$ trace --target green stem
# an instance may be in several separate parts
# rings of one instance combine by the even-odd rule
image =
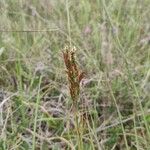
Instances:
[[[80,117],[79,114],[78,104],[76,102],[74,105],[75,109],[74,109],[75,123],[75,127],[77,135],[77,138],[78,150],[83,150],[83,144],[82,137],[82,133],[81,128],[82,130],[82,125],[81,125],[79,121],[78,123],[78,118]]]

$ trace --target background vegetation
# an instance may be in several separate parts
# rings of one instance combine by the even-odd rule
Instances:
[[[81,129],[82,133],[82,145],[80,149],[89,150],[150,150],[150,118],[149,114],[150,98],[150,0],[0,0],[0,150],[27,150],[31,149],[36,150],[40,149],[42,150],[79,149],[78,141],[77,135],[74,131],[74,121],[71,109],[72,102],[69,93],[67,77],[62,55],[62,49],[67,45],[75,46],[77,50],[76,53],[76,59],[81,70],[85,72],[86,76],[82,81],[79,106],[79,114],[84,115],[83,125]]]

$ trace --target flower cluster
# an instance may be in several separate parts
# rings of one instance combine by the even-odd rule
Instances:
[[[74,103],[76,103],[79,97],[80,91],[80,83],[81,81],[84,77],[84,72],[79,71],[75,58],[75,53],[76,49],[75,48],[65,47],[63,51],[63,56],[67,71],[66,69],[66,72],[68,76],[69,85],[70,93],[72,99]]]

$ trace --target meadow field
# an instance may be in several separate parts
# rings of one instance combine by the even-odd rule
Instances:
[[[150,150],[150,0],[0,0],[0,150],[103,150]]]

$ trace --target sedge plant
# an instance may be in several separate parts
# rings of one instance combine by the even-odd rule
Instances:
[[[63,55],[64,61],[66,68],[67,78],[68,76],[69,88],[70,94],[72,101],[73,107],[72,111],[73,110],[75,122],[75,127],[78,139],[77,146],[78,144],[78,149],[82,150],[83,148],[82,134],[81,127],[82,122],[80,122],[80,116],[78,104],[79,103],[80,89],[80,85],[81,81],[84,77],[84,72],[80,71],[78,67],[77,63],[75,59],[75,53],[76,49],[74,48],[69,47],[65,47],[63,51]]]

